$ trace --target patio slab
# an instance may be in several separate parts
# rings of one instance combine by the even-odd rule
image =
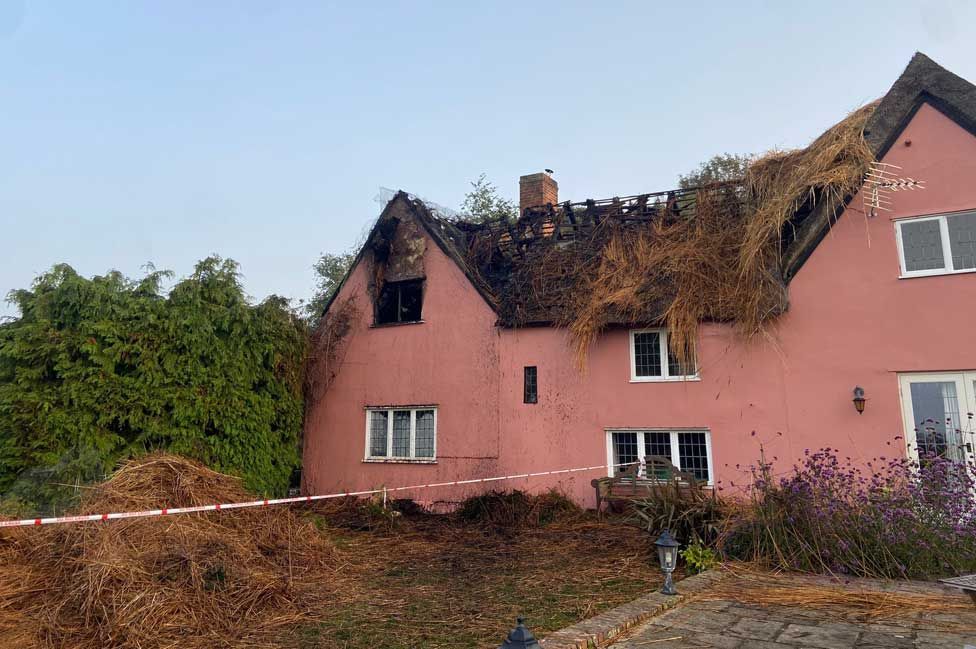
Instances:
[[[907,612],[902,616],[880,620],[860,620],[823,609],[791,606],[765,606],[729,600],[697,600],[693,596],[669,610],[654,616],[623,634],[610,644],[593,644],[618,649],[870,649],[883,647],[889,649],[976,649],[976,609],[923,615]],[[910,583],[877,584],[855,581],[851,587],[878,591],[879,598],[890,592],[918,593],[925,592],[945,595],[947,603],[969,602],[963,596],[930,584]],[[789,576],[790,583],[806,579],[812,584],[823,584],[824,579]]]

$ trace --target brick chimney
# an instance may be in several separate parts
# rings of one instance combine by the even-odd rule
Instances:
[[[519,212],[523,213],[526,208],[542,206],[549,204],[554,205],[558,203],[558,184],[548,172],[542,172],[533,174],[521,176],[519,181],[520,191]]]

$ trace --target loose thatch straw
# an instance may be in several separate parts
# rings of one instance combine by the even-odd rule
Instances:
[[[800,206],[826,202],[829,208],[836,207],[859,188],[873,155],[863,137],[864,126],[877,104],[871,104],[855,111],[802,150],[770,153],[752,162],[744,182],[704,187],[697,192],[692,209],[681,209],[681,216],[633,226],[619,226],[602,234],[605,242],[590,263],[584,265],[577,307],[563,324],[569,327],[575,346],[578,363],[583,367],[590,346],[609,322],[645,322],[649,312],[662,313],[674,352],[684,363],[692,360],[698,325],[704,320],[732,321],[749,337],[761,331],[766,320],[786,308],[786,295],[781,265],[783,232]]]
[[[331,592],[335,550],[311,524],[304,522],[287,507],[121,521],[107,523],[8,530],[0,536],[0,636],[11,646],[64,647],[243,647],[274,646],[271,635],[281,627],[301,620]],[[108,481],[98,486],[83,504],[82,513],[195,505],[253,499],[237,480],[176,456],[156,454],[126,464]]]
[[[704,601],[729,600],[751,605],[793,607],[828,611],[841,618],[861,622],[903,618],[909,612],[948,614],[972,610],[972,605],[966,597],[936,592],[934,586],[925,584],[912,588],[912,582],[902,583],[898,591],[893,591],[882,583],[861,582],[841,584],[830,583],[829,578],[790,574],[777,574],[736,565],[727,565],[722,569],[729,575],[695,598]],[[933,626],[952,627],[952,624],[932,622]]]

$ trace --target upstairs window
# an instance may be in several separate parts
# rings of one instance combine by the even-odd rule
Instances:
[[[536,366],[526,366],[524,369],[524,395],[523,402],[529,404],[534,404],[538,402],[538,379]]]
[[[668,333],[666,329],[646,329],[630,331],[630,340],[631,382],[642,382],[697,379],[697,371],[693,363],[688,367],[684,367],[676,356],[671,351],[668,340]]]
[[[384,283],[376,303],[376,324],[389,324],[411,322],[417,322],[421,320],[423,296],[423,279]]]
[[[422,408],[367,408],[367,437],[366,460],[431,460],[435,459],[436,437],[436,409],[432,407]]]
[[[937,275],[976,271],[976,211],[902,220],[895,223],[902,277]]]

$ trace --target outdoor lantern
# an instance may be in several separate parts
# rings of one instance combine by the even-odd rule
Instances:
[[[536,640],[532,633],[524,625],[524,618],[518,616],[517,621],[517,625],[510,633],[506,639],[499,647],[499,649],[541,649],[541,645]]]
[[[671,535],[669,531],[665,530],[660,536],[655,543],[657,547],[661,568],[665,575],[665,582],[661,592],[667,595],[676,595],[677,593],[672,580],[672,574],[675,568],[679,544]]]
[[[855,408],[859,414],[862,414],[864,410],[866,400],[864,394],[865,394],[864,390],[860,386],[856,386],[853,391],[854,396],[852,400]]]

